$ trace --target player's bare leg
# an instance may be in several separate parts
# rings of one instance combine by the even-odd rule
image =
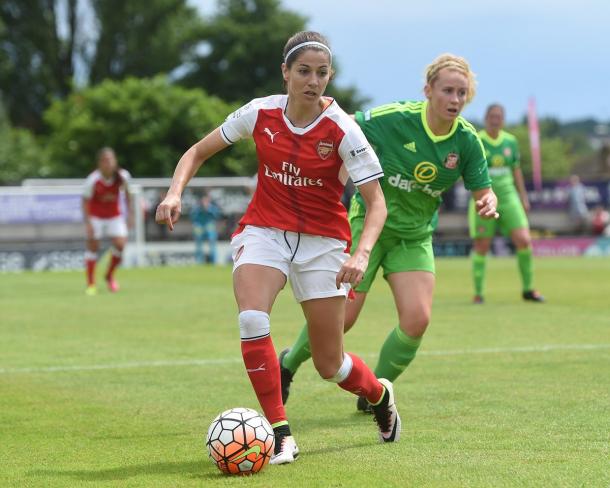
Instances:
[[[314,364],[321,377],[328,381],[336,383],[343,389],[357,395],[363,395],[371,403],[379,430],[380,439],[384,442],[394,442],[400,438],[401,422],[394,402],[393,389],[391,382],[385,379],[378,380],[371,370],[357,355],[343,352],[343,334],[345,314],[345,297],[332,297],[309,300],[301,303],[308,325],[311,351]]]
[[[86,243],[86,250],[84,258],[85,262],[87,282],[86,295],[92,296],[97,294],[97,288],[95,284],[95,270],[97,261],[97,257],[99,249],[99,240],[95,239],[91,230],[91,236],[88,229],[88,237]]]
[[[393,294],[399,318],[398,327],[394,328],[387,337],[381,349],[378,363],[375,369],[375,374],[379,377],[386,377],[392,382],[405,370],[414,358],[430,321],[435,278],[433,273],[421,271],[391,273],[387,278]]]
[[[487,255],[491,247],[492,238],[475,238],[473,241],[472,264],[472,269],[475,292],[475,295],[473,299],[473,304],[480,304],[484,303],[484,289],[486,270]]]
[[[111,258],[105,277],[109,291],[114,292],[118,292],[120,288],[118,282],[115,280],[114,275],[116,269],[120,264],[122,260],[122,255],[127,239],[124,237],[114,237],[112,239]]]
[[[281,372],[282,388],[282,397],[284,404],[287,402],[290,391],[290,386],[293,380],[295,374],[301,364],[311,358],[311,352],[309,342],[309,337],[307,324],[305,324],[301,330],[298,338],[291,348],[284,349],[279,356]],[[345,308],[344,333],[350,330],[355,323],[365,302],[366,297],[366,293],[356,292],[354,299],[346,301]],[[362,404],[363,408],[370,410],[370,406],[364,397],[359,397],[359,405]]]
[[[253,264],[243,264],[235,269],[233,274],[234,292],[239,311],[239,320],[242,354],[246,370],[264,413],[274,429],[276,441],[274,453],[270,461],[271,464],[281,464],[293,462],[299,454],[298,448],[291,434],[282,400],[279,364],[270,335],[270,322],[269,317],[274,301],[286,282],[286,276],[276,268]]]
[[[528,227],[514,229],[511,233],[511,238],[516,249],[516,253],[522,285],[522,296],[524,300],[541,303],[545,301],[543,296],[533,288],[533,258],[531,244],[531,237]]]

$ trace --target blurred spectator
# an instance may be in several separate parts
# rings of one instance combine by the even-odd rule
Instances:
[[[573,222],[575,233],[582,234],[586,228],[589,215],[588,209],[586,204],[585,187],[580,180],[579,176],[573,174],[570,178],[570,186],[568,198],[569,212],[570,217]]]
[[[193,227],[193,231],[195,242],[195,256],[196,262],[201,264],[206,262],[215,263],[217,254],[216,247],[218,236],[216,222],[221,216],[220,208],[214,203],[209,195],[204,194],[198,204],[193,207],[190,215]],[[206,257],[203,247],[206,240],[208,244],[208,253]]]
[[[592,233],[597,236],[607,235],[609,228],[610,218],[610,214],[603,206],[599,205],[593,209],[592,214],[591,224],[592,228]]]

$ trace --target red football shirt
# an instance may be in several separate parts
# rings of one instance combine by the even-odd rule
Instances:
[[[100,171],[96,170],[89,175],[86,180],[83,192],[83,196],[88,200],[89,210],[91,216],[104,219],[113,218],[121,215],[120,204],[120,193],[122,189],[128,190],[129,181],[131,177],[127,170],[120,169],[118,175],[113,178],[108,180],[104,178]]]
[[[346,211],[340,200],[343,192],[344,184],[338,176],[343,164],[356,186],[383,177],[383,172],[377,157],[358,125],[331,99],[327,99],[329,104],[316,120],[303,129],[293,126],[284,113],[288,100],[288,95],[274,95],[265,98],[255,99],[229,116],[221,128],[221,134],[226,143],[230,144],[247,137],[253,137],[259,162],[257,188],[245,214],[239,222],[240,226],[250,225],[279,228],[283,230],[336,238],[349,241],[351,236]]]

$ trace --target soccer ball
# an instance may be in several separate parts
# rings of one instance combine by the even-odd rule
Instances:
[[[232,408],[221,413],[212,421],[207,434],[206,445],[211,461],[223,472],[229,474],[248,474],[257,473],[265,467],[274,451],[275,439],[273,430],[267,419],[254,410],[246,408]]]

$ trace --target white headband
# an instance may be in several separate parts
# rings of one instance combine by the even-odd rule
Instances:
[[[291,54],[297,50],[304,47],[313,46],[321,48],[327,51],[332,61],[332,54],[330,48],[324,44],[316,41],[308,41],[299,44],[290,49],[286,55],[284,61],[286,63]]]

